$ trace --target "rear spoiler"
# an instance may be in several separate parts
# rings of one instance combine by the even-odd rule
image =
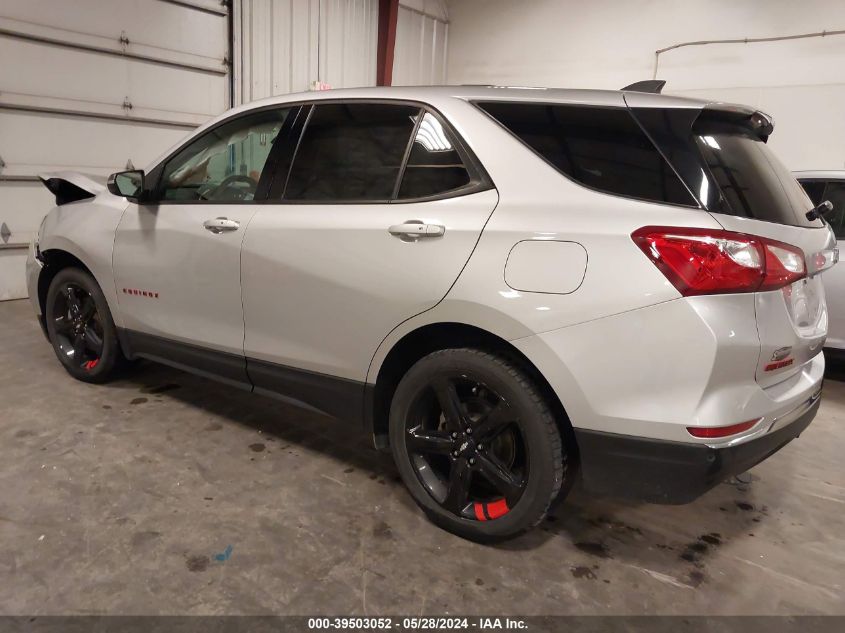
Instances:
[[[663,88],[666,84],[666,80],[644,80],[633,83],[622,88],[621,91],[643,92],[644,93],[660,94]]]
[[[75,201],[92,198],[106,191],[105,178],[93,175],[82,174],[77,172],[62,171],[38,174],[39,180],[55,195],[56,205],[60,206]]]
[[[701,121],[716,120],[730,121],[745,127],[758,136],[765,143],[774,130],[774,120],[772,116],[762,111],[740,105],[715,102],[705,107],[702,112]]]
[[[718,102],[713,102],[703,108],[701,119],[705,121],[709,118],[723,118],[747,127],[762,140],[766,142],[774,129],[774,121],[772,116],[764,112],[741,105]],[[662,90],[666,84],[666,80],[658,80],[645,80],[633,83],[622,88],[622,92],[635,92],[651,94],[661,94]]]

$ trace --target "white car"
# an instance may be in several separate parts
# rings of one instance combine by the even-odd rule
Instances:
[[[829,223],[836,236],[841,251],[845,238],[845,170],[834,171],[809,171],[793,172],[816,206],[827,200],[831,203],[832,209],[824,215],[825,220]],[[835,267],[823,277],[829,311],[829,331],[825,347],[829,355],[845,361],[845,266],[840,265]]]
[[[723,480],[765,459],[801,433],[817,413],[822,382],[827,313],[819,272],[833,265],[838,255],[832,231],[820,220],[806,217],[813,203],[764,143],[773,129],[769,117],[752,109],[640,92],[442,87],[339,90],[277,97],[236,108],[208,123],[145,170],[114,174],[106,187],[78,174],[44,174],[43,181],[57,197],[32,246],[28,264],[29,295],[61,363],[73,377],[89,382],[107,381],[124,359],[147,358],[334,415],[366,430],[379,448],[389,449],[413,498],[438,525],[465,537],[486,541],[512,536],[538,523],[578,474],[587,490],[670,503],[689,502]]]

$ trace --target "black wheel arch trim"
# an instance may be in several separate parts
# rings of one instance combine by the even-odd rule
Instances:
[[[389,439],[387,417],[391,399],[401,377],[414,363],[430,353],[449,348],[475,348],[502,355],[519,366],[537,385],[541,393],[546,399],[558,424],[560,433],[564,436],[572,450],[570,457],[573,468],[578,468],[578,449],[571,422],[563,402],[539,369],[524,353],[505,339],[485,329],[464,323],[447,321],[425,324],[406,333],[392,345],[383,358],[376,371],[370,370],[375,379],[374,383],[367,383],[367,391],[364,404],[364,417],[367,433],[373,437],[375,446],[380,450],[389,450]]]

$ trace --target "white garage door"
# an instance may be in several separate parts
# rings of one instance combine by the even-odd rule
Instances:
[[[26,296],[23,268],[25,246],[35,234],[44,214],[52,205],[52,197],[36,178],[36,173],[69,169],[104,177],[131,164],[141,168],[201,123],[229,107],[228,8],[219,0],[28,0],[3,0],[0,6],[0,220],[0,300]]]

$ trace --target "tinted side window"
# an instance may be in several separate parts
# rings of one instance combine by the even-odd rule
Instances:
[[[814,205],[820,204],[823,199],[822,197],[824,193],[826,182],[824,181],[799,181],[802,186]]]
[[[845,182],[839,181],[833,181],[828,183],[822,199],[830,201],[833,205],[833,209],[829,212],[825,214],[825,218],[830,224],[839,240],[845,239]]]
[[[556,168],[571,178],[587,186],[604,192],[645,200],[689,206],[698,206],[687,189],[626,109],[589,106],[524,103],[501,103],[487,102],[479,106]]]
[[[399,199],[417,198],[436,195],[457,189],[469,184],[470,176],[455,147],[453,139],[437,118],[427,111],[420,122],[407,163],[399,192]]]
[[[420,109],[414,106],[379,104],[326,104],[315,106],[306,126],[291,168],[284,198],[294,200],[321,200],[344,201],[385,200],[392,198],[405,153]]]
[[[168,161],[163,170],[160,188],[160,193],[162,201],[248,201],[253,199],[265,164],[274,142],[290,109],[260,111],[218,126],[191,143]]]

